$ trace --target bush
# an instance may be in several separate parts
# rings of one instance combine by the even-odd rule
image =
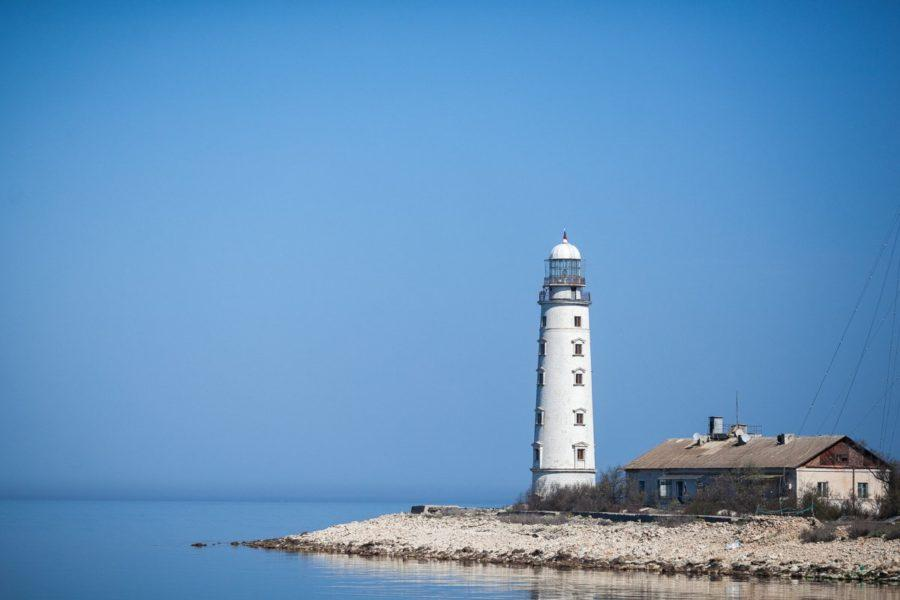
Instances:
[[[833,527],[814,527],[804,530],[800,535],[801,541],[805,543],[830,542],[835,540],[837,536],[836,535]]]
[[[887,472],[881,478],[884,482],[886,487],[885,492],[878,500],[878,513],[880,518],[886,519],[900,515],[900,463],[895,460],[890,462],[890,466]]]
[[[900,539],[900,524],[896,524],[868,521],[854,521],[849,528],[848,532],[848,536],[852,539],[863,537],[881,537],[888,540]]]
[[[851,539],[870,536],[881,527],[881,523],[876,523],[869,521],[853,521],[848,529],[848,537]]]
[[[762,478],[757,470],[749,468],[736,470],[709,478],[698,486],[697,492],[684,507],[684,512],[688,514],[715,514],[723,509],[745,514],[755,513],[757,507],[778,508],[779,488],[771,479]]]
[[[635,483],[626,479],[622,468],[612,468],[601,474],[596,483],[553,488],[541,496],[530,492],[523,496],[513,507],[519,509],[573,512],[618,512],[622,510],[637,510],[641,505],[641,496]]]
[[[842,516],[842,506],[818,495],[815,490],[809,489],[803,493],[798,504],[800,508],[805,508],[813,505],[813,515],[821,521],[832,521],[836,520]]]

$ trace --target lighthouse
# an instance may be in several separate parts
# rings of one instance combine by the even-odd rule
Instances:
[[[589,312],[590,294],[584,291],[585,282],[580,251],[568,239],[564,231],[562,242],[554,247],[545,263],[545,275],[539,296],[540,314],[540,335],[538,341],[538,361],[532,473],[532,490],[541,495],[554,487],[595,483],[595,466]]]

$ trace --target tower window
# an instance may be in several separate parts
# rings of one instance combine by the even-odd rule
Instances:
[[[576,412],[575,415],[575,425],[584,425],[584,413],[582,412]]]
[[[546,342],[542,341],[540,342],[539,343],[539,356],[545,356],[546,354]]]
[[[535,466],[540,466],[540,461],[541,457],[540,448],[536,447],[533,450],[533,462]]]
[[[575,373],[575,385],[583,385],[583,373],[577,372],[579,373]]]
[[[576,460],[580,461],[584,461],[585,459],[585,452],[584,448],[577,448],[576,451]]]
[[[537,375],[537,385],[542,386],[544,385],[545,381],[545,375],[543,371],[539,371]]]
[[[582,356],[583,354],[583,345],[580,343],[575,343],[574,346],[574,355],[578,356]]]
[[[535,424],[539,426],[543,426],[544,424],[544,411],[540,409],[537,409],[535,415]]]
[[[575,316],[574,319],[574,326],[577,327],[581,327],[582,325],[582,317],[580,316]]]
[[[546,327],[547,323],[547,319],[546,315],[542,315],[544,316],[541,316],[541,327]]]

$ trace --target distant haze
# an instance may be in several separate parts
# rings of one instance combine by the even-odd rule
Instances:
[[[866,3],[274,4],[197,2],[190,6],[4,3],[0,12],[0,497],[371,498],[469,502],[510,501],[530,483],[540,286],[545,256],[566,228],[585,258],[591,306],[598,466],[620,465],[667,437],[690,436],[714,413],[732,422],[737,389],[742,419],[770,434],[798,429],[900,202],[900,4]],[[895,284],[891,273],[880,309],[882,318],[836,429],[896,455],[881,425]],[[877,273],[803,433],[831,433],[840,396],[853,374],[883,276]]]

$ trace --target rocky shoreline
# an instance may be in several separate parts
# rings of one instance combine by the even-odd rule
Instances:
[[[795,517],[754,517],[734,522],[712,523],[695,520],[648,522],[618,522],[586,517],[515,515],[495,510],[471,509],[429,514],[388,514],[374,519],[333,526],[323,530],[271,539],[243,542],[244,546],[291,552],[312,552],[421,560],[446,560],[518,566],[679,573],[701,576],[747,578],[751,577],[820,580],[845,580],[900,584],[900,540],[873,538],[848,539],[844,534],[832,542],[802,543],[799,533],[815,524],[812,519]]]

